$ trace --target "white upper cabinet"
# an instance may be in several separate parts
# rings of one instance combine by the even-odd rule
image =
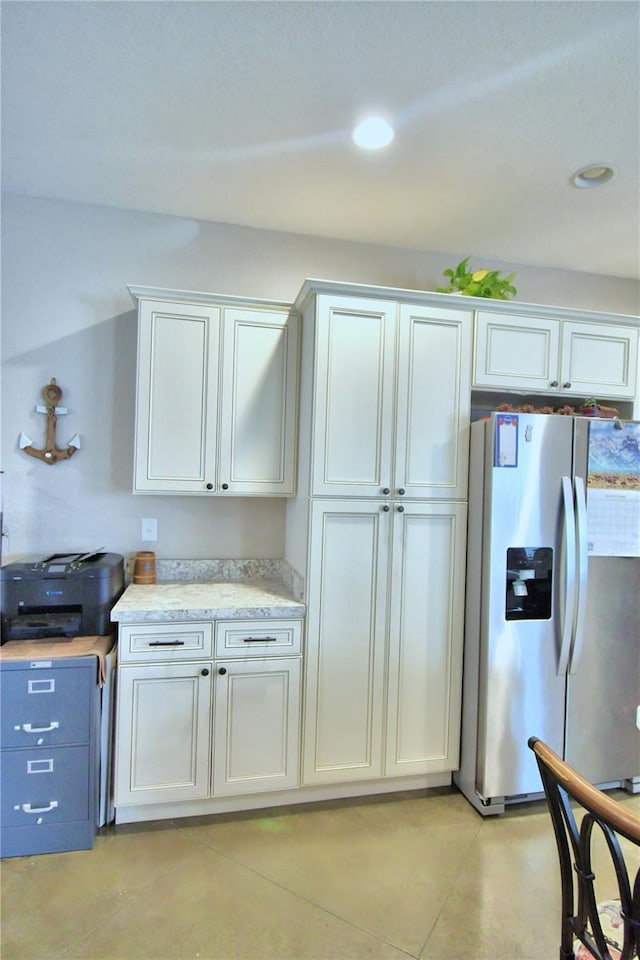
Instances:
[[[466,496],[467,468],[467,432],[470,390],[471,312],[358,297],[322,294],[315,301],[315,382],[313,404],[312,496],[397,496],[457,499]]]
[[[562,326],[561,366],[560,388],[582,394],[610,398],[633,398],[635,393],[638,349],[638,330],[622,326],[609,326],[605,328],[593,324],[564,322]]]
[[[313,494],[318,495],[370,496],[379,494],[391,484],[390,464],[393,421],[396,312],[396,303],[336,296],[319,296],[317,305],[314,423]]]
[[[136,415],[135,479],[135,492],[204,493],[217,475],[216,438],[215,425],[217,421],[218,397],[217,385],[220,347],[220,308],[206,305],[199,306],[142,299],[139,304],[137,400]]]
[[[474,374],[474,386],[522,390],[530,392],[565,393],[585,397],[633,399],[636,387],[638,344],[638,328],[620,325],[478,311],[476,322]]]
[[[229,490],[237,494],[292,494],[294,486],[298,391],[298,318],[287,313],[225,308],[224,313],[222,383],[220,427],[220,481],[229,484]]]
[[[399,322],[393,491],[398,492],[404,488],[407,497],[457,499],[466,498],[468,466],[468,427],[470,412],[470,379],[472,327],[472,313],[431,307],[400,305]]]
[[[205,295],[165,295],[162,299],[140,293],[140,288],[129,288],[137,299],[139,321],[134,492],[222,495],[290,495],[294,492],[297,413],[298,365],[298,318],[281,304],[232,303]]]

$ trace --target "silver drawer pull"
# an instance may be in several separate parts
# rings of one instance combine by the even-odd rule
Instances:
[[[28,680],[28,694],[49,693],[55,693],[55,681],[54,677],[49,679],[39,680]]]
[[[22,729],[24,732],[31,733],[37,733],[48,732],[60,728],[60,723],[57,721],[52,721],[48,726],[34,726],[30,723],[24,724],[20,727],[15,727],[16,730]]]
[[[254,642],[258,643],[269,642],[277,642],[277,637],[272,636],[258,637],[252,637],[251,636],[243,638],[243,642],[251,643]]]
[[[38,814],[52,811],[53,810],[58,807],[58,801],[51,801],[47,806],[37,807],[32,807],[30,803],[22,804],[21,808],[23,812],[31,814]]]
[[[154,646],[183,646],[185,642],[178,640],[176,641],[150,641],[148,645],[153,647]]]
[[[27,774],[52,773],[54,770],[54,761],[52,757],[48,759],[30,760],[27,761]]]

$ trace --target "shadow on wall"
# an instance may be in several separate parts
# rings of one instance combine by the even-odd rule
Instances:
[[[82,476],[88,490],[96,494],[120,491],[130,492],[133,467],[137,325],[137,314],[134,309],[10,359],[4,366],[5,386],[4,392],[3,433],[5,449],[5,470],[24,476],[24,471],[11,468],[11,447],[23,466],[40,466],[50,473],[61,468],[61,463],[52,468],[27,458],[18,448],[19,432],[24,431],[38,448],[45,447],[47,417],[36,411],[36,405],[43,404],[41,389],[54,377],[63,393],[61,403],[69,412],[57,418],[56,444],[63,448],[74,433],[79,432],[82,446],[75,459],[63,463],[71,469],[82,463]]]
[[[97,547],[103,545],[115,513],[113,495],[130,494],[132,478],[137,314],[132,310],[15,356],[3,363],[2,423],[5,525],[9,535],[3,549],[6,561],[16,552],[20,553]],[[35,406],[43,404],[42,390],[54,377],[62,392],[60,404],[69,412],[56,418],[56,445],[63,449],[74,434],[79,434],[81,446],[72,458],[49,465],[24,453],[19,446],[20,433],[24,432],[39,450],[46,446],[47,415],[37,412]]]

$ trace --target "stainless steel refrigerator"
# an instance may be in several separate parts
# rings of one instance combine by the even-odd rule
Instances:
[[[474,806],[484,815],[504,812],[505,804],[541,795],[541,786],[534,756],[527,746],[529,736],[540,737],[592,782],[640,791],[640,423],[553,415],[495,413],[471,427],[470,483],[461,764],[453,779]]]

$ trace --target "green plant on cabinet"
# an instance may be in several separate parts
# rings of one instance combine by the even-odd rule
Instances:
[[[470,257],[466,257],[453,269],[449,268],[443,271],[443,276],[450,278],[447,287],[436,288],[438,293],[455,293],[467,296],[506,300],[516,295],[517,291],[512,282],[515,276],[515,271],[501,278],[498,270],[491,271],[485,268],[477,270],[471,270],[468,265]]]

